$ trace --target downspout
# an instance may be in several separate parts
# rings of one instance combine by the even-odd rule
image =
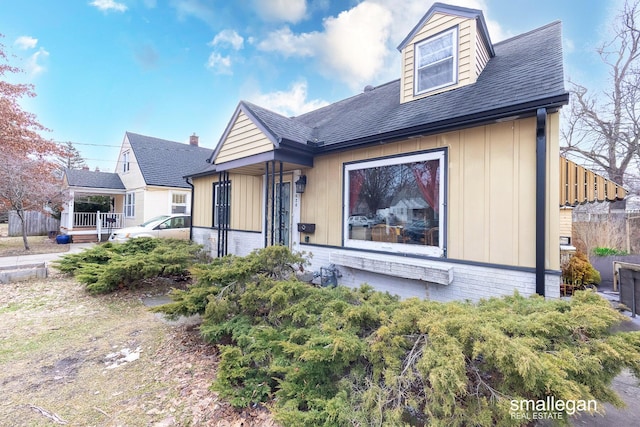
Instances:
[[[547,112],[545,108],[539,108],[537,111],[536,134],[536,235],[536,262],[535,266],[536,286],[536,293],[544,297],[545,295],[545,270],[546,248],[546,144]]]
[[[186,183],[191,187],[190,212],[191,220],[190,222],[189,239],[191,242],[193,239],[193,219],[194,197],[194,186],[192,182],[190,177],[185,178]]]

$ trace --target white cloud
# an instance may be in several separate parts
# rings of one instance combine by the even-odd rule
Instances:
[[[322,34],[317,32],[294,34],[288,26],[286,26],[268,34],[265,39],[258,43],[257,48],[263,51],[277,52],[286,57],[298,56],[303,57],[307,57],[312,56],[316,53],[317,47],[322,41]]]
[[[38,39],[28,36],[20,36],[15,40],[14,45],[23,50],[31,49],[35,48],[38,42]]]
[[[337,16],[326,18],[323,23],[323,30],[303,33],[294,33],[287,25],[268,34],[256,47],[262,51],[277,52],[286,57],[312,57],[319,63],[318,69],[325,75],[336,78],[347,84],[353,89],[359,89],[367,84],[375,84],[397,78],[400,58],[396,48],[430,8],[433,2],[421,0],[404,0],[401,7],[397,7],[397,0],[364,0],[352,8],[341,13]],[[454,0],[453,3],[459,6],[482,10],[493,42],[503,39],[507,36],[499,25],[487,18],[487,6],[485,0]]]
[[[185,20],[190,17],[198,19],[212,26],[216,24],[216,14],[213,7],[209,2],[205,2],[201,0],[171,0],[171,5],[176,9],[179,20]]]
[[[94,0],[88,4],[97,8],[102,11],[109,11],[111,10],[119,12],[124,12],[128,9],[126,5],[122,3],[119,3],[113,0]]]
[[[49,56],[49,52],[42,48],[39,49],[39,50],[30,56],[27,60],[25,68],[26,72],[32,76],[37,76],[47,70],[43,62],[46,61]]]
[[[320,65],[319,70],[325,75],[339,78],[353,88],[369,83],[384,66],[385,58],[389,55],[388,40],[392,16],[388,9],[369,1],[365,1],[335,17],[326,18],[323,23],[324,31],[295,34],[287,26],[269,34],[257,47],[264,51],[276,51],[285,56],[316,57]]]
[[[214,46],[221,45],[223,46],[227,45],[231,46],[235,50],[240,50],[243,46],[244,40],[235,30],[225,29],[217,34],[209,44],[209,45]]]
[[[207,62],[206,67],[212,71],[217,74],[232,74],[232,62],[230,56],[223,56],[216,52],[210,54]]]
[[[257,12],[262,19],[274,22],[285,22],[296,23],[305,18],[307,11],[307,7],[306,0],[254,0],[254,5]]]
[[[573,40],[565,37],[563,45],[564,51],[566,53],[571,53],[575,51],[575,44]]]
[[[285,116],[296,116],[320,108],[329,104],[328,102],[319,99],[307,100],[307,82],[302,80],[292,84],[288,91],[278,91],[267,93],[261,93],[257,91],[246,97],[249,101],[275,112],[279,113]]]

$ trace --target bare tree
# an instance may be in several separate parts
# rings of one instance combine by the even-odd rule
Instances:
[[[27,237],[27,231],[24,214],[28,211],[47,211],[51,212],[60,209],[64,197],[61,188],[61,182],[54,177],[55,166],[52,162],[47,164],[38,159],[18,157],[8,152],[0,152],[0,200],[3,205],[11,210],[15,210],[21,222],[23,240],[25,251],[30,249]]]
[[[623,186],[628,168],[640,154],[640,31],[640,0],[632,2],[627,1],[612,27],[613,38],[596,49],[600,57],[609,70],[610,80],[607,88],[596,94],[592,93],[585,87],[574,82],[570,82],[571,101],[567,119],[562,131],[565,146],[561,149],[564,154],[573,154],[593,164],[605,172],[611,180]]]

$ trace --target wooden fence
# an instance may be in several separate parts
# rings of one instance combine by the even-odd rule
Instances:
[[[24,213],[27,232],[28,236],[46,235],[50,232],[58,233],[60,226],[60,221],[54,218],[50,214],[33,211],[28,211]],[[8,221],[8,236],[13,237],[22,235],[22,224],[19,217],[15,211],[10,211]]]

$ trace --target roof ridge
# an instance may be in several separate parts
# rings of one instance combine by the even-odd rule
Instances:
[[[550,27],[563,24],[561,20],[556,20],[549,23],[520,34],[514,36],[504,40],[502,40],[494,44],[494,46],[500,45],[504,43],[510,42],[515,40],[532,34],[543,30]]]

